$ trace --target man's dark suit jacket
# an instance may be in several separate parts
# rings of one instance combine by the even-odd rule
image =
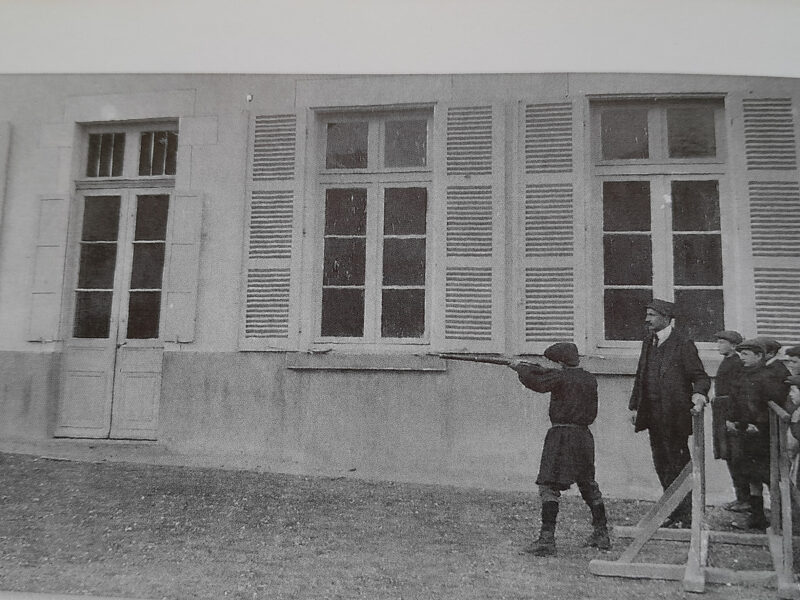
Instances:
[[[692,433],[691,398],[693,393],[709,394],[710,380],[699,357],[695,343],[678,329],[673,329],[670,335],[661,345],[662,359],[659,374],[659,385],[662,409],[659,413],[665,416],[662,422],[656,422],[651,413],[651,401],[646,392],[646,363],[648,344],[652,343],[650,338],[643,343],[628,409],[637,411],[635,426],[635,432],[655,428],[675,436],[687,437]]]

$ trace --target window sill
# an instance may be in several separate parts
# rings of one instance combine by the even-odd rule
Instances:
[[[290,370],[303,371],[391,371],[414,372],[447,372],[446,360],[433,356],[406,354],[338,354],[316,353],[291,353],[287,355],[286,368]]]

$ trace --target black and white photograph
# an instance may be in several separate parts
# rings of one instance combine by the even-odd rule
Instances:
[[[0,1],[0,600],[356,599],[461,600],[700,598],[733,600],[800,599],[800,100],[800,3],[779,0],[551,1],[288,0],[102,2],[98,0]]]

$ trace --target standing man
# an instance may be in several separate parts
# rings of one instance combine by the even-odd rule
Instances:
[[[694,342],[678,329],[674,329],[675,304],[656,298],[647,305],[645,321],[648,334],[643,343],[629,405],[636,431],[649,430],[651,450],[655,469],[664,490],[675,480],[690,460],[688,438],[692,431],[691,411],[702,406],[706,401],[711,381],[705,371]],[[687,496],[665,522],[662,526],[688,528],[691,523],[691,498]]]

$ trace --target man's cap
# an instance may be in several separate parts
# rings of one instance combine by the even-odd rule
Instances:
[[[792,375],[784,380],[787,384],[796,386],[800,387],[800,375]]]
[[[765,349],[763,343],[757,338],[754,338],[745,340],[736,346],[736,350],[739,351],[748,350],[762,354],[765,354]]]
[[[735,346],[742,343],[743,339],[742,335],[738,332],[733,330],[724,330],[718,332],[714,334],[715,339],[720,339],[725,340],[729,342]]]
[[[579,362],[579,357],[578,350],[575,344],[568,342],[558,342],[548,347],[544,352],[544,356],[551,361],[563,363],[569,366],[578,366]]]
[[[647,304],[647,308],[652,309],[661,314],[667,317],[671,318],[675,316],[675,303],[660,299],[653,299]]]
[[[778,352],[782,346],[782,344],[773,338],[771,338],[764,336],[759,336],[755,338],[761,343],[764,348],[766,352],[774,354]]]
[[[800,345],[796,345],[788,348],[783,353],[787,356],[800,357]]]

